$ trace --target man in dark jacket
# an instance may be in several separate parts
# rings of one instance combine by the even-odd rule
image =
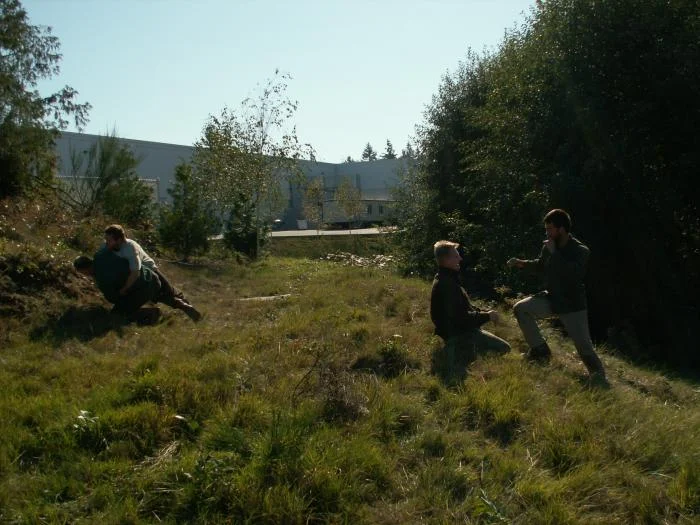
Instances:
[[[524,336],[530,348],[526,358],[534,361],[547,362],[551,357],[551,351],[542,336],[536,322],[537,319],[557,316],[563,323],[592,379],[605,381],[605,371],[601,361],[595,352],[589,331],[586,296],[584,281],[590,250],[570,233],[571,225],[571,218],[564,210],[556,209],[549,212],[544,219],[547,238],[544,242],[539,258],[533,260],[509,259],[507,266],[536,271],[543,273],[546,279],[546,290],[519,301],[514,307],[514,312]]]
[[[467,352],[492,351],[503,353],[510,351],[510,346],[507,342],[480,328],[484,323],[491,321],[498,324],[499,316],[495,310],[482,311],[473,306],[467,293],[461,285],[459,279],[460,264],[462,259],[458,251],[459,244],[448,241],[438,241],[434,246],[434,253],[438,268],[432,287],[430,312],[435,328],[435,333],[445,341],[449,366],[453,366],[455,351]]]
[[[145,320],[138,314],[141,307],[147,302],[156,302],[160,296],[161,284],[158,276],[145,266],[141,268],[139,275],[127,294],[119,294],[130,273],[128,262],[105,248],[101,248],[95,255],[93,260],[86,256],[81,256],[75,259],[74,266],[78,272],[93,277],[98,288],[107,300],[114,305],[113,312],[118,314],[129,320]]]

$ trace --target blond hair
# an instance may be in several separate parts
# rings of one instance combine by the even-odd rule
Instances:
[[[445,240],[440,240],[435,243],[433,247],[434,254],[436,262],[439,264],[442,258],[449,254],[453,249],[456,250],[459,246],[459,244],[451,241]]]

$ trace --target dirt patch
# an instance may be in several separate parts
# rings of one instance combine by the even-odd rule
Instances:
[[[71,299],[86,298],[95,295],[95,290],[76,274],[69,263],[57,261],[50,256],[41,257],[36,254],[25,252],[0,255],[0,317],[19,316],[25,315],[31,311],[41,299],[58,294]]]

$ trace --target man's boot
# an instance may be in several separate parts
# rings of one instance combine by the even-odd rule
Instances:
[[[526,356],[527,361],[543,364],[545,364],[549,362],[551,358],[551,351],[546,342],[538,346],[530,349]]]
[[[200,312],[194,307],[188,303],[182,300],[183,299],[176,298],[174,302],[176,308],[183,310],[194,322],[198,322],[202,316]]]
[[[604,367],[600,359],[597,355],[593,354],[591,355],[584,355],[580,356],[582,360],[587,368],[589,373],[588,384],[593,387],[604,388],[609,388],[610,386],[607,380]]]

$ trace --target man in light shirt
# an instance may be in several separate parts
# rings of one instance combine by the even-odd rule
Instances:
[[[181,291],[174,287],[158,268],[154,261],[137,242],[127,237],[121,225],[109,225],[105,230],[105,243],[106,247],[120,257],[126,259],[129,265],[129,275],[123,286],[119,291],[119,295],[125,295],[138,279],[141,267],[145,266],[158,276],[161,283],[161,293],[157,300],[174,308],[182,310],[195,322],[201,320],[201,315],[187,300]]]

